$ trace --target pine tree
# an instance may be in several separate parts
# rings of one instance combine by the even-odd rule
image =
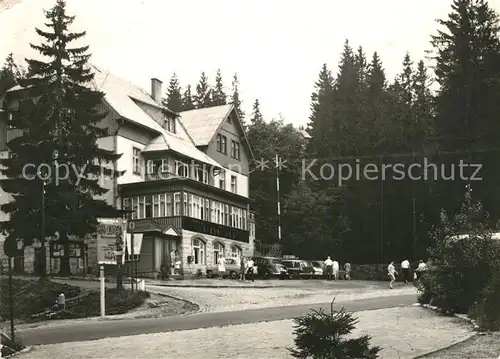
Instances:
[[[242,124],[245,125],[245,114],[242,109],[242,103],[240,99],[239,88],[239,79],[237,74],[235,73],[233,77],[232,84],[232,89],[231,102],[234,106],[237,114]]]
[[[181,87],[179,83],[179,80],[176,74],[174,73],[170,80],[168,89],[167,90],[167,98],[164,104],[167,108],[177,113],[183,111],[183,101],[181,91]]]
[[[262,114],[260,110],[260,104],[258,99],[255,99],[253,106],[252,116],[250,120],[251,125],[253,126],[261,124],[264,122]]]
[[[197,109],[204,108],[212,106],[212,91],[208,83],[208,79],[205,73],[206,72],[202,72],[198,83],[196,87],[196,94],[194,97],[194,103]]]
[[[326,157],[331,153],[332,145],[330,141],[333,137],[333,131],[335,131],[335,124],[333,120],[334,81],[331,72],[324,63],[319,74],[318,79],[315,84],[315,91],[311,96],[311,113],[308,124],[307,131],[311,138],[309,145],[308,151],[312,156]]]
[[[90,233],[95,233],[99,216],[122,216],[121,212],[94,196],[101,196],[108,191],[99,185],[103,175],[115,177],[120,176],[104,166],[117,160],[121,156],[97,147],[98,138],[109,136],[108,131],[98,126],[106,114],[97,112],[96,108],[103,101],[103,93],[91,89],[91,83],[94,77],[87,63],[90,56],[87,52],[88,46],[75,48],[68,46],[72,41],[83,38],[86,32],[74,33],[68,30],[75,18],[66,14],[66,5],[63,0],[59,0],[52,9],[45,12],[49,31],[35,30],[44,39],[41,45],[30,45],[48,58],[46,62],[32,59],[27,60],[29,68],[26,78],[19,81],[21,86],[27,91],[26,97],[22,98],[19,107],[10,124],[21,131],[21,135],[9,141],[8,146],[14,156],[2,161],[5,168],[2,172],[8,179],[3,184],[3,190],[13,195],[13,202],[2,205],[1,210],[10,215],[9,221],[3,222],[2,229],[8,232],[7,242],[23,239],[24,245],[29,245],[37,238],[44,245],[46,237],[59,233],[59,241],[67,247],[70,235],[82,237]],[[61,259],[60,275],[66,275],[70,273],[69,258]],[[71,169],[55,178],[54,169],[64,164]],[[45,228],[42,230],[42,187],[45,192]],[[43,250],[38,273],[45,273],[45,255]],[[49,173],[42,173],[42,164],[50,167]],[[43,183],[42,176],[48,179]],[[37,167],[40,171],[37,177]]]
[[[15,85],[22,74],[19,68],[15,63],[13,57],[12,53],[8,55],[2,68],[0,71],[0,96],[7,91],[7,90]]]
[[[182,111],[188,111],[192,110],[196,108],[191,92],[191,85],[187,85],[186,89],[183,94],[182,99]]]
[[[225,105],[227,102],[227,96],[224,91],[224,87],[222,77],[220,70],[221,69],[218,69],[216,75],[215,82],[215,86],[214,90],[212,94],[212,101],[214,106]]]
[[[500,218],[500,211],[497,204],[500,199],[499,177],[497,167],[500,159],[498,152],[475,153],[471,151],[498,148],[496,135],[500,130],[498,115],[500,111],[500,103],[497,95],[500,91],[500,82],[492,79],[500,79],[500,41],[499,36],[500,26],[498,16],[485,0],[454,0],[448,18],[439,21],[441,27],[437,34],[431,38],[434,49],[435,76],[440,88],[436,98],[436,125],[440,148],[447,151],[467,151],[466,155],[447,156],[444,160],[448,163],[457,163],[461,160],[470,163],[482,163],[481,175],[484,186],[478,188],[475,194],[494,218]],[[440,200],[446,210],[450,210],[456,206],[465,182],[458,180],[442,183],[438,191],[441,196]],[[473,175],[465,170],[467,177]]]

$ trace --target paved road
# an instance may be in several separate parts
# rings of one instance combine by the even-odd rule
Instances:
[[[315,304],[268,308],[217,313],[204,313],[182,316],[151,319],[122,320],[114,321],[107,320],[82,322],[26,329],[19,331],[19,335],[25,345],[39,345],[100,339],[108,337],[115,337],[164,332],[231,325],[290,319],[305,314],[311,309],[319,310],[321,308],[330,311],[330,303]],[[395,296],[374,298],[337,303],[336,308],[343,306],[350,311],[373,310],[416,303],[417,295],[397,295]]]

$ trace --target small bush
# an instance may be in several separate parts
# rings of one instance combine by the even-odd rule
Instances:
[[[485,290],[484,291],[481,299],[473,305],[469,315],[477,321],[481,329],[486,330],[500,330],[500,267],[494,274]]]
[[[296,349],[288,348],[293,357],[301,359],[350,359],[354,358],[359,359],[373,359],[378,358],[379,347],[370,347],[370,337],[366,335],[358,338],[346,338],[352,331],[357,323],[356,319],[342,308],[339,312],[328,314],[323,311],[314,311],[306,316],[295,318],[294,341]]]

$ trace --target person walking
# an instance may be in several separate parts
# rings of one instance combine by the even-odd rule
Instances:
[[[247,262],[247,278],[253,282],[254,282],[254,270],[255,270],[254,266],[254,262],[252,258],[250,258]]]
[[[225,271],[227,270],[225,269],[226,259],[222,256],[221,256],[218,261],[218,265],[219,279],[223,279]]]
[[[346,262],[344,266],[345,274],[345,278],[346,280],[350,280],[351,278],[351,264],[348,262]]]
[[[246,266],[247,264],[246,257],[242,257],[241,261],[240,262],[240,279],[244,281],[245,281],[245,276]]]
[[[422,260],[420,260],[417,268],[416,269],[416,279],[419,280],[427,269],[427,267],[426,263]]]
[[[330,256],[329,255],[325,261],[324,261],[326,273],[326,279],[331,282],[333,270],[333,261],[332,261]]]
[[[410,279],[410,262],[406,259],[401,263],[401,267],[404,279],[404,283],[407,285]]]
[[[332,267],[333,271],[333,276],[334,280],[338,280],[339,274],[339,265],[338,261],[334,260],[333,259],[333,263]]]
[[[389,265],[388,268],[388,274],[390,279],[390,283],[389,285],[390,289],[393,289],[393,283],[395,282],[396,278],[395,276],[399,274],[398,273],[395,269],[393,260]]]

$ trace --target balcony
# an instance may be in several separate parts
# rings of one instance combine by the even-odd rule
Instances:
[[[218,237],[230,239],[246,243],[249,243],[249,231],[223,225],[185,216],[173,216],[169,217],[151,218],[130,220],[135,223],[135,232],[163,231],[172,226],[178,230],[184,229],[190,231]]]

